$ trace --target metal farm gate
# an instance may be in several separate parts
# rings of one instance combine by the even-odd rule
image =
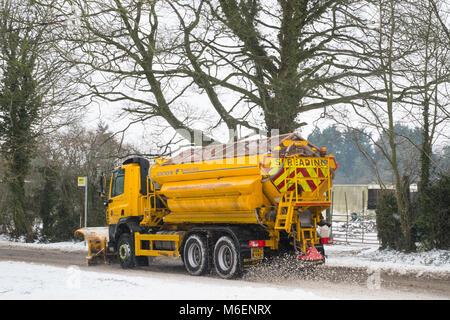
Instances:
[[[337,199],[336,198],[336,190],[332,191],[332,198],[334,203],[335,199],[343,205],[338,212],[334,210],[334,206],[330,208],[330,212],[327,216],[332,225],[332,234],[335,243],[349,244],[354,243],[379,244],[379,241],[377,235],[376,218],[373,210],[369,210],[371,206],[370,195],[366,186],[365,190],[358,189],[356,192],[350,192],[344,191],[337,195],[342,199]],[[358,203],[359,210],[355,210],[354,202]],[[352,203],[352,207],[348,205]]]
[[[332,222],[332,232],[333,238],[335,243],[356,243],[379,244],[379,241],[377,235],[376,222],[374,217],[361,216],[357,215],[341,214],[334,214]]]

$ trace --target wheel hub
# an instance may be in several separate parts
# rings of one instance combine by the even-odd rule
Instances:
[[[225,246],[222,246],[219,250],[218,257],[218,261],[220,266],[223,270],[227,270],[231,268],[232,264],[232,253],[229,247]]]
[[[124,244],[119,247],[119,257],[123,260],[127,258],[129,256],[130,248],[128,244]]]
[[[191,245],[188,252],[188,258],[190,263],[193,267],[197,267],[200,265],[202,257],[201,250],[200,246],[196,243],[192,245]]]

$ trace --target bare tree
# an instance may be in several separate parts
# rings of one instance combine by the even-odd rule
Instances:
[[[450,103],[448,92],[450,84],[450,46],[448,30],[443,22],[442,17],[437,12],[437,6],[444,6],[443,1],[417,1],[412,4],[414,10],[417,14],[412,17],[415,22],[415,28],[410,28],[411,36],[416,39],[416,43],[420,49],[418,59],[421,63],[411,63],[405,66],[409,68],[414,76],[411,80],[417,85],[422,84],[424,88],[418,99],[421,103],[421,117],[417,120],[421,123],[422,133],[422,144],[419,148],[421,152],[421,168],[420,187],[423,191],[430,185],[430,173],[432,165],[433,146],[437,139],[450,141],[450,133],[440,132],[439,128],[450,120],[450,114],[448,110]]]
[[[447,38],[447,43],[450,43],[450,31],[447,23],[445,22],[449,19],[450,7],[449,9],[449,4],[444,1],[428,0],[428,5],[430,5],[426,7],[430,8],[433,14],[437,20],[442,30],[445,34]]]
[[[61,53],[67,60],[77,64],[78,70],[83,76],[82,82],[88,89],[92,96],[111,103],[124,103],[123,110],[130,112],[137,117],[136,121],[142,122],[154,119],[164,119],[171,127],[179,129],[186,139],[195,136],[198,130],[188,126],[188,117],[180,118],[176,112],[180,107],[179,98],[190,85],[180,84],[182,92],[176,92],[170,82],[175,75],[175,70],[168,70],[162,60],[170,58],[173,44],[158,37],[160,31],[158,11],[162,7],[160,1],[132,1],[128,2],[116,0],[106,1],[82,1],[74,0],[62,4],[57,8],[68,21],[75,21],[67,31],[66,40],[72,45]],[[41,1],[44,6],[49,4]]]
[[[78,64],[83,74],[84,83],[93,96],[112,103],[122,103],[125,111],[134,115],[136,123],[154,120],[160,124],[162,119],[172,128],[178,129],[182,136],[192,142],[194,136],[208,131],[207,143],[215,141],[213,131],[218,129],[231,131],[227,139],[235,138],[235,132],[241,128],[248,133],[260,130],[286,132],[295,131],[307,122],[301,117],[304,112],[360,99],[374,97],[380,90],[361,90],[347,83],[378,74],[380,70],[363,63],[373,55],[373,50],[368,46],[361,31],[367,25],[366,12],[369,1],[317,1],[295,0],[271,1],[202,0],[188,1],[124,1],[120,0],[92,1],[71,0],[60,4],[58,8],[61,15],[76,22],[65,39],[73,45],[63,54],[67,60]],[[212,121],[202,123],[204,111]]]
[[[350,87],[342,85],[346,79],[368,76],[378,71],[358,68],[359,61],[365,59],[367,53],[364,40],[357,36],[356,29],[364,27],[363,13],[366,2],[338,1],[306,1],[296,0],[274,1],[249,1],[222,0],[206,2],[209,9],[205,14],[206,26],[212,26],[213,36],[205,40],[197,38],[196,42],[202,50],[214,53],[218,60],[232,69],[225,79],[216,79],[212,82],[217,84],[230,83],[243,83],[245,90],[238,91],[242,99],[256,105],[262,113],[266,130],[278,129],[282,132],[291,132],[306,124],[303,113],[311,110],[318,109],[370,95],[375,92],[357,92]],[[346,95],[335,95],[336,90],[339,90]]]
[[[417,149],[409,154],[412,159],[418,153],[416,163],[421,173],[421,180],[424,184],[429,178],[430,165],[432,160],[432,146],[438,138],[446,137],[445,126],[450,119],[447,109],[449,101],[446,95],[449,80],[448,65],[449,51],[448,46],[444,45],[442,28],[433,17],[431,8],[423,1],[406,1],[380,0],[373,3],[379,17],[372,17],[375,22],[372,28],[366,28],[367,42],[373,49],[373,58],[365,61],[383,72],[355,83],[364,91],[368,87],[374,91],[381,88],[380,94],[357,101],[352,101],[350,114],[344,110],[335,108],[336,119],[341,122],[345,122],[348,127],[363,126],[368,129],[369,135],[378,152],[386,159],[391,169],[396,192],[396,200],[402,227],[403,249],[412,250],[414,246],[412,235],[412,221],[408,187],[412,177],[404,170],[405,166],[400,159],[400,153],[402,141]],[[422,138],[420,143],[397,131],[398,125],[408,126],[412,129],[419,128]]]
[[[73,238],[73,231],[80,226],[80,216],[84,211],[84,190],[76,185],[77,177],[86,175],[88,186],[88,226],[100,226],[105,224],[105,214],[103,202],[98,195],[100,189],[99,182],[100,173],[109,173],[127,157],[132,151],[127,145],[119,142],[104,124],[100,123],[95,131],[87,129],[80,123],[68,125],[64,131],[58,131],[49,136],[40,137],[37,142],[38,151],[32,163],[32,169],[29,176],[28,190],[33,201],[29,205],[35,213],[39,226],[40,241],[63,241]]]

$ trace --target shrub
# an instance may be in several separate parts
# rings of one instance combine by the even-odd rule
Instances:
[[[428,250],[433,249],[450,249],[450,176],[441,176],[435,183],[425,190],[422,190],[417,202],[418,210],[418,215],[416,219],[416,223],[419,235],[419,239],[424,249]]]
[[[378,237],[381,243],[381,249],[393,249],[397,250],[401,249],[402,240],[402,236],[401,229],[397,207],[396,199],[394,194],[390,192],[382,192],[377,201],[376,216],[376,220],[378,233]]]

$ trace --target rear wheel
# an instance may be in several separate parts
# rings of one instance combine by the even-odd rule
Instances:
[[[199,234],[192,234],[186,241],[184,246],[183,255],[183,259],[185,267],[189,274],[196,276],[204,275],[209,269],[209,256],[207,246],[206,238]]]
[[[220,277],[225,279],[229,279],[237,277],[241,274],[242,270],[240,261],[240,257],[238,249],[235,243],[229,236],[224,236],[219,238],[215,245],[214,252],[214,264],[215,270]]]

